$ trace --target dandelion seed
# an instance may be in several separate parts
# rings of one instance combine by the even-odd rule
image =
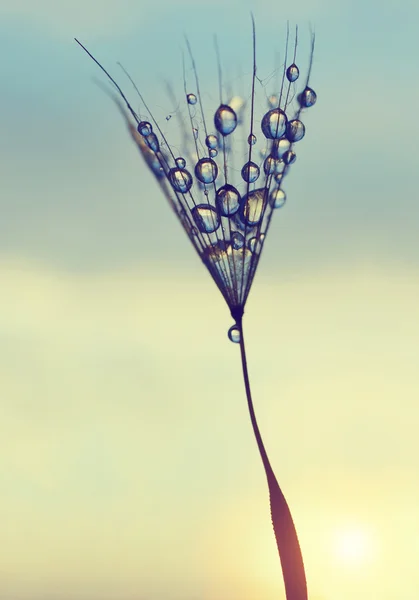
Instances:
[[[176,156],[169,142],[133,80],[129,77],[148,116],[148,120],[141,120],[117,83],[85,47],[78,42],[111,81],[130,114],[124,114],[132,137],[194,247],[226,301],[235,323],[228,331],[229,340],[240,345],[244,381],[252,426],[267,477],[270,496],[272,520],[284,578],[287,600],[307,600],[307,590],[301,553],[291,514],[271,467],[259,430],[254,411],[247,368],[242,318],[247,300],[274,212],[285,205],[287,193],[282,189],[283,179],[297,159],[292,145],[304,138],[306,128],[301,120],[302,111],[314,105],[318,97],[309,84],[314,46],[313,36],[308,74],[299,91],[300,69],[297,65],[298,30],[296,29],[293,61],[288,63],[289,28],[288,29],[282,80],[267,98],[268,108],[258,113],[255,99],[256,83],[262,81],[256,74],[256,34],[253,18],[253,67],[250,83],[250,101],[235,95],[226,100],[218,47],[216,43],[219,79],[219,99],[209,116],[205,113],[195,61],[188,40],[187,48],[192,67],[194,94],[188,90],[184,64],[184,109],[189,118],[187,122],[180,120],[182,143],[182,156]],[[244,143],[246,147],[245,159],[241,158]],[[258,142],[255,129],[263,134]],[[115,100],[121,110],[120,100]]]

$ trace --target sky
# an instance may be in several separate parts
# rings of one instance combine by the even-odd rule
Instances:
[[[242,87],[251,73],[251,9],[257,26],[258,74],[267,90],[277,52],[283,48],[287,20],[299,23],[302,70],[307,66],[310,27],[316,30],[316,50],[311,82],[319,101],[305,116],[307,132],[286,183],[287,203],[274,218],[246,309],[245,320],[249,367],[256,410],[271,461],[292,512],[304,555],[310,600],[416,600],[419,583],[419,445],[418,436],[419,246],[416,172],[419,125],[410,106],[418,96],[418,3],[412,1],[307,0],[286,5],[270,2],[165,2],[66,0],[0,0],[0,189],[0,530],[0,600],[275,600],[284,598],[279,561],[271,528],[266,481],[250,428],[237,346],[228,342],[229,312],[130,139],[121,116],[96,82],[106,81],[73,40],[76,35],[130,90],[116,64],[120,60],[132,75],[169,133],[172,125],[164,117],[178,111],[164,90],[168,78],[182,91],[182,52],[185,32],[192,44],[206,100],[217,98],[217,76],[212,35],[217,34],[223,65],[232,87]]]

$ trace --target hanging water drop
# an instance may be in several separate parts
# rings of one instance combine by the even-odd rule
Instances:
[[[217,156],[218,154],[218,150],[215,148],[210,148],[208,152],[210,157],[213,158]]]
[[[218,173],[218,167],[216,163],[210,158],[201,158],[197,163],[195,167],[195,174],[198,180],[205,184],[213,183],[217,177]]]
[[[251,183],[255,182],[258,178],[260,173],[260,170],[257,164],[251,161],[248,161],[242,168],[241,173],[242,177],[246,182]]]
[[[170,182],[174,190],[181,193],[187,193],[192,186],[193,181],[192,176],[186,169],[180,168],[174,168],[169,171],[168,176]]]
[[[198,138],[199,133],[197,128],[194,127],[192,130],[193,136],[196,141]]]
[[[273,208],[280,208],[284,205],[286,200],[286,195],[285,193],[282,189],[278,188],[274,190],[273,190],[270,196],[270,203]]]
[[[277,95],[270,95],[268,99],[268,107],[271,108],[277,108],[279,100]]]
[[[294,163],[295,163],[297,157],[294,151],[288,150],[289,151],[285,152],[283,156],[283,160],[286,165],[290,165]]]
[[[289,82],[294,82],[298,79],[299,75],[299,70],[298,66],[294,63],[288,67],[286,72],[286,76]]]
[[[230,106],[221,104],[215,113],[214,118],[214,124],[218,132],[225,136],[231,134],[235,129],[237,125],[237,116],[234,110]]]
[[[152,126],[149,122],[145,121],[141,121],[138,125],[137,129],[140,134],[145,137],[152,133]]]
[[[312,106],[316,103],[317,99],[317,95],[313,89],[307,86],[298,96],[298,101],[301,107],[303,108],[307,108]]]
[[[193,105],[195,105],[197,102],[197,98],[195,94],[191,93],[190,93],[186,96],[188,104]]]
[[[240,214],[245,224],[250,226],[254,226],[259,224],[262,218],[266,204],[266,192],[265,187],[252,191],[245,197],[241,207]]]
[[[210,149],[214,149],[217,148],[218,142],[218,140],[216,136],[212,134],[211,134],[206,137],[205,142],[206,146]]]
[[[262,119],[261,126],[263,134],[269,139],[279,139],[285,133],[287,122],[287,117],[284,111],[283,112],[280,108],[276,108],[267,112]]]
[[[230,216],[236,213],[239,208],[241,199],[240,195],[237,189],[233,185],[227,184],[218,189],[216,193],[216,204],[219,211],[222,216]]]
[[[155,152],[159,152],[159,144],[157,136],[153,133],[151,131],[145,138],[145,142],[149,148]]]
[[[179,157],[175,159],[176,166],[180,169],[182,169],[185,167],[186,163],[185,159],[183,157]]]
[[[254,145],[257,141],[257,139],[255,135],[254,134],[250,134],[248,137],[247,141],[249,145]]]
[[[290,141],[287,138],[283,137],[278,140],[274,140],[273,144],[272,142],[271,155],[277,158],[282,158],[285,152],[289,150],[291,145]]]
[[[220,223],[220,217],[218,213],[214,207],[209,204],[200,204],[192,208],[192,215],[199,230],[203,233],[211,233],[215,231],[219,227]]]
[[[233,325],[228,331],[228,339],[234,343],[240,343],[241,336],[239,327],[237,325]]]
[[[271,155],[265,159],[263,166],[266,175],[271,175],[279,173],[282,173],[285,167],[285,162],[281,159],[275,158]]]
[[[258,242],[258,238],[257,237],[253,237],[249,240],[248,245],[248,247],[253,254],[256,250]]]
[[[296,119],[289,122],[287,128],[287,137],[291,142],[295,142],[300,141],[304,137],[305,133],[305,126],[300,120]]]
[[[243,248],[245,242],[245,238],[244,237],[241,233],[236,231],[232,233],[231,238],[232,245],[233,249],[237,250]]]

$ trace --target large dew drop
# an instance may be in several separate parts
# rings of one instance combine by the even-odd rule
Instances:
[[[180,168],[174,168],[169,171],[168,176],[174,190],[181,193],[187,193],[192,186],[193,181],[190,173],[186,169]]]
[[[213,183],[217,177],[218,173],[218,167],[216,163],[210,158],[201,158],[197,163],[195,167],[195,174],[198,180],[205,184]]]
[[[301,107],[303,108],[307,108],[312,106],[316,103],[317,97],[315,91],[311,88],[307,86],[298,96],[298,101]]]
[[[211,134],[206,137],[205,142],[206,146],[210,149],[216,149],[217,147],[218,141],[216,136],[212,134]]]
[[[215,113],[214,118],[214,124],[218,132],[225,136],[231,134],[235,129],[237,125],[237,116],[234,110],[230,106],[221,104]]]
[[[266,175],[273,175],[278,173],[282,173],[285,167],[284,160],[277,158],[272,157],[274,156],[268,156],[265,160],[263,165],[264,171]]]
[[[290,141],[287,138],[283,137],[281,139],[277,140],[276,140],[272,143],[271,154],[273,156],[276,158],[282,158],[285,153],[289,150],[291,145]]]
[[[248,161],[243,167],[241,171],[242,178],[246,181],[246,182],[251,183],[255,182],[258,178],[260,173],[260,170],[257,164],[251,161]]]
[[[192,209],[192,215],[197,226],[199,230],[203,233],[211,233],[215,231],[219,227],[220,223],[220,217],[217,211],[214,207],[209,204],[199,204]]]
[[[239,327],[237,325],[233,325],[228,331],[228,339],[234,343],[240,343],[240,337],[241,339],[240,331]]]
[[[287,128],[287,137],[290,142],[295,142],[300,141],[304,137],[305,133],[305,126],[300,120],[296,119],[289,122]]]
[[[266,138],[271,139],[278,139],[285,133],[287,122],[287,117],[284,111],[283,112],[280,108],[276,108],[267,112],[264,116],[262,120],[261,125],[262,131]]]
[[[277,188],[277,189],[273,190],[270,196],[270,203],[273,208],[280,208],[284,205],[286,200],[286,196],[285,192],[281,189]]]
[[[141,121],[138,125],[137,129],[139,133],[145,137],[152,133],[152,126],[149,122],[143,121]]]
[[[179,157],[175,159],[176,166],[180,168],[181,169],[185,167],[186,163],[185,159],[183,157]]]
[[[229,216],[235,214],[239,208],[241,198],[239,192],[233,185],[227,184],[218,189],[216,193],[216,204],[219,211],[222,216]]]
[[[264,187],[250,192],[244,199],[240,213],[245,224],[249,226],[254,226],[259,224],[262,218],[266,204],[266,191]]]
[[[295,162],[297,157],[295,153],[293,151],[289,150],[290,151],[285,152],[283,156],[283,160],[286,165],[290,165],[294,163]]]
[[[286,76],[289,82],[294,82],[298,79],[299,75],[299,70],[298,66],[294,63],[288,67],[286,72]]]

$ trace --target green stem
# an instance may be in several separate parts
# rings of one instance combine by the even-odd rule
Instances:
[[[257,422],[252,399],[247,364],[244,336],[241,316],[236,323],[240,331],[240,346],[243,375],[250,417],[254,433],[265,471],[269,488],[271,515],[273,527],[281,564],[287,600],[307,600],[307,586],[302,555],[296,531],[288,505],[278,483],[269,461]]]

